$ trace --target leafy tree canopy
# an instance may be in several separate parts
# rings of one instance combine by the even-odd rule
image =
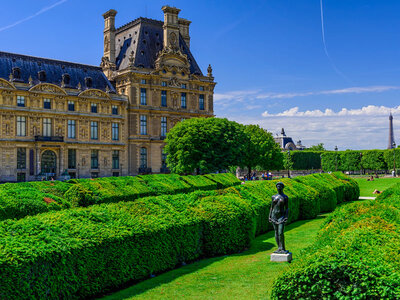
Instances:
[[[243,167],[247,167],[249,171],[256,167],[258,167],[263,170],[270,170],[281,169],[283,165],[283,155],[279,146],[274,140],[272,134],[257,125],[244,125],[244,131],[248,137],[247,143],[245,146],[245,159],[240,166]]]
[[[243,125],[225,119],[217,118],[192,118],[179,123],[173,127],[167,135],[165,150],[168,155],[167,160],[168,167],[172,172],[181,174],[197,172],[198,173],[209,173],[221,170],[225,170],[232,166],[242,165],[244,160],[244,145],[248,145],[248,138],[243,129]]]
[[[305,151],[326,151],[326,149],[324,147],[324,143],[319,143],[319,144],[308,147],[310,148],[305,149]]]

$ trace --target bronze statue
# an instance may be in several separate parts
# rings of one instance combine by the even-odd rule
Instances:
[[[283,193],[284,185],[281,181],[276,184],[277,191],[278,189],[278,194],[272,196],[272,200],[270,212],[269,217],[269,222],[273,224],[275,235],[276,242],[278,246],[278,250],[274,251],[274,253],[281,254],[286,254],[290,252],[285,249],[284,232],[284,226],[288,219],[289,208],[288,205],[288,196]]]

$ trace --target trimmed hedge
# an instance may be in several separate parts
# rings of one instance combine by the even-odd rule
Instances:
[[[317,177],[313,175],[311,176],[301,176],[294,178],[294,180],[302,183],[308,185],[313,186],[314,189],[317,190],[320,200],[320,212],[329,212],[333,211],[336,207],[337,203],[337,198],[334,189],[328,186],[325,181],[317,178]]]
[[[203,257],[240,252],[249,246],[255,235],[268,230],[268,216],[272,194],[276,194],[275,181],[260,181],[232,187],[222,190],[206,191],[202,190],[187,194],[152,196],[134,201],[93,205],[86,208],[75,208],[31,216],[18,220],[6,220],[0,223],[0,290],[0,298],[83,298],[106,292],[132,280],[142,280],[154,274],[168,270],[187,262]],[[309,218],[318,213],[313,210],[320,202],[319,193],[311,186],[307,186],[294,180],[284,179],[285,193],[289,196],[290,220],[292,222],[299,218]],[[342,182],[333,176],[326,174],[336,181]]]
[[[91,179],[72,179],[67,182],[53,181],[28,182],[20,183],[9,183],[0,185],[0,220],[11,219],[15,218],[18,219],[30,215],[73,207],[86,207],[93,204],[112,203],[123,201],[133,201],[137,199],[153,195],[175,194],[180,193],[186,193],[198,190],[211,190],[219,188],[224,188],[239,184],[241,182],[232,174],[214,174],[198,176],[186,176],[158,174],[154,175],[146,175],[133,177],[129,176],[123,177],[111,177]]]
[[[318,237],[315,243],[303,252],[301,258],[297,260],[275,281],[272,294],[272,299],[398,299],[400,295],[400,258],[399,254],[400,244],[400,184],[387,190],[374,201],[357,202],[342,207],[328,217],[319,233]]]
[[[231,173],[220,173],[218,174],[209,174],[203,175],[207,178],[213,181],[214,182],[216,182],[219,189],[225,188],[231,186],[239,185],[242,183],[236,177],[236,176]]]

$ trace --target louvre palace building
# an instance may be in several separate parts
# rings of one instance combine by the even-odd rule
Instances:
[[[203,74],[190,50],[189,21],[178,17],[180,10],[173,7],[163,6],[164,21],[143,18],[139,18],[119,28],[115,28],[116,10],[110,10],[104,14],[104,55],[101,60],[100,67],[9,53],[0,52],[0,182],[40,180],[49,178],[60,179],[64,177],[87,178],[169,172],[166,165],[166,155],[163,150],[166,133],[177,123],[189,118],[213,116],[213,92],[215,84],[210,65],[207,70],[207,75]]]

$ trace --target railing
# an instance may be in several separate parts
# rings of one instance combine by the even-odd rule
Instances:
[[[35,141],[52,142],[64,142],[64,137],[60,136],[35,136]]]

